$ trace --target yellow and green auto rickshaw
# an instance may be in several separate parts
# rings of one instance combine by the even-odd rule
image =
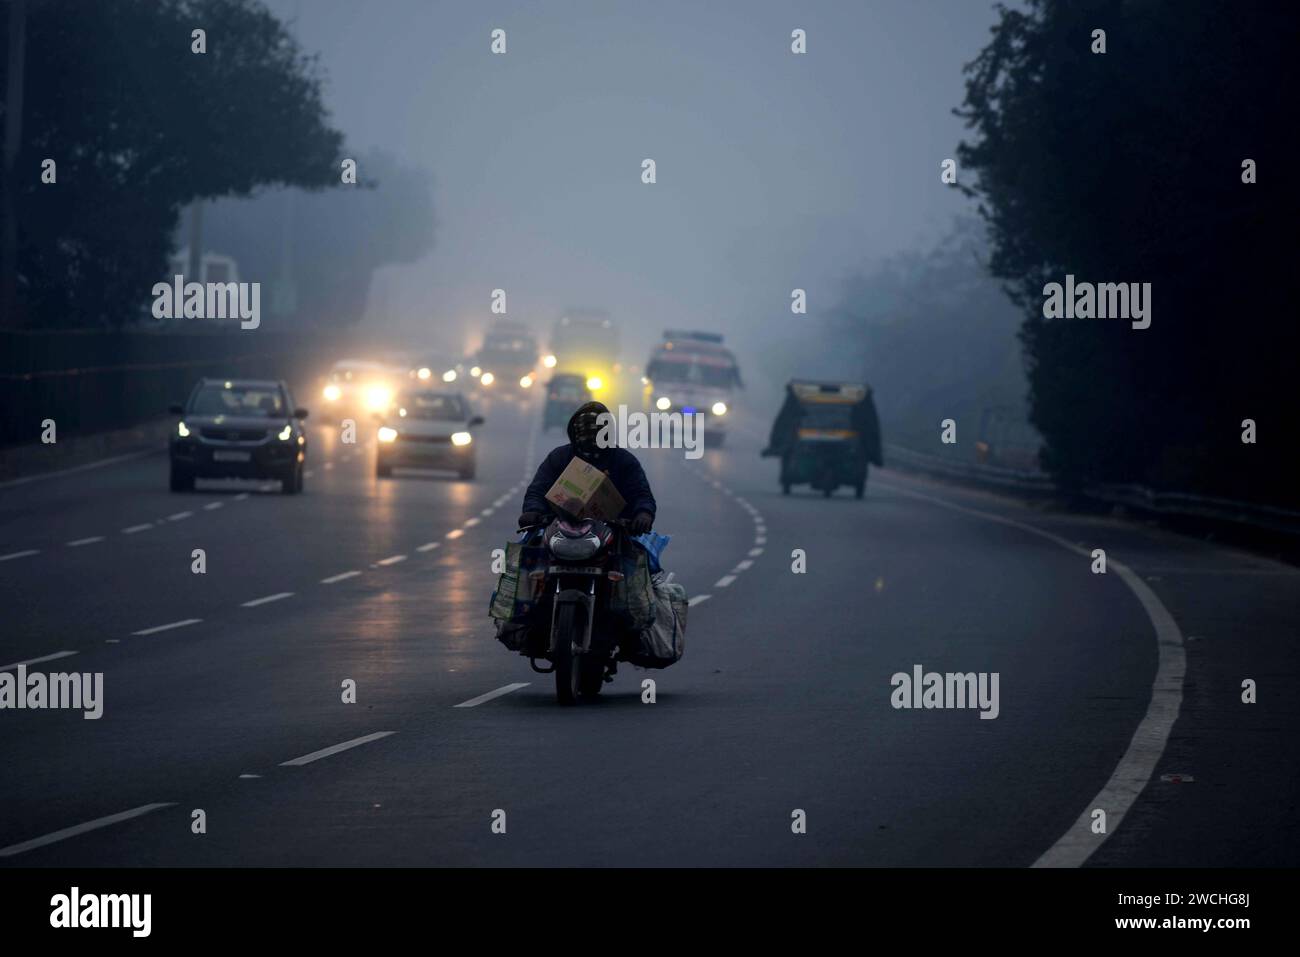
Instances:
[[[785,402],[773,426],[768,447],[761,454],[781,458],[780,482],[784,494],[789,494],[793,485],[808,484],[828,497],[841,485],[853,486],[857,499],[864,496],[869,463],[883,465],[879,423],[870,387],[862,383],[826,382],[793,380],[788,384]]]

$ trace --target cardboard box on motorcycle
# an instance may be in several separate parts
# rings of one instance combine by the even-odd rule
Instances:
[[[607,521],[617,519],[627,504],[607,475],[597,467],[576,456],[569,463],[545,496],[546,500],[559,509],[578,519],[592,518]]]

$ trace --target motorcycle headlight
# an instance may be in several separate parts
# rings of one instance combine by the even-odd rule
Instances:
[[[551,537],[548,543],[549,550],[555,557],[565,560],[584,560],[590,558],[596,554],[600,547],[600,540],[596,535],[592,534],[576,538],[557,533]]]

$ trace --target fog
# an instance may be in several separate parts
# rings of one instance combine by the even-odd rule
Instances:
[[[962,98],[962,67],[985,44],[994,15],[991,5],[973,2],[713,3],[429,3],[425,0],[271,0],[270,9],[289,22],[305,51],[319,54],[327,104],[353,155],[382,151],[431,175],[436,223],[433,251],[413,264],[383,268],[374,276],[365,322],[376,331],[411,333],[440,347],[469,348],[488,319],[491,289],[507,290],[509,313],[543,331],[569,305],[608,308],[624,329],[624,349],[635,362],[669,324],[721,330],[745,362],[756,363],[765,345],[804,335],[800,324],[838,307],[847,279],[900,251],[933,246],[972,204],[939,178],[941,160],[953,156],[963,125],[951,112]],[[791,315],[791,289],[807,289],[809,318]],[[507,54],[490,53],[490,32],[506,30]],[[791,54],[791,30],[807,33],[807,54]],[[644,158],[657,162],[657,183],[640,182]]]

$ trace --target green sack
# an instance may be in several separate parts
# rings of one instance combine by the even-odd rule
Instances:
[[[609,607],[611,612],[625,617],[630,627],[637,632],[654,622],[655,612],[655,603],[649,563],[649,556],[643,548],[638,546],[630,549],[630,554],[617,556],[624,576],[622,580],[613,582],[610,591]]]
[[[546,550],[544,546],[512,542],[505,547],[505,565],[491,599],[489,616],[499,621],[515,620],[527,617],[535,607],[540,596],[541,580],[530,577],[530,573],[539,568],[544,568],[547,560]]]

